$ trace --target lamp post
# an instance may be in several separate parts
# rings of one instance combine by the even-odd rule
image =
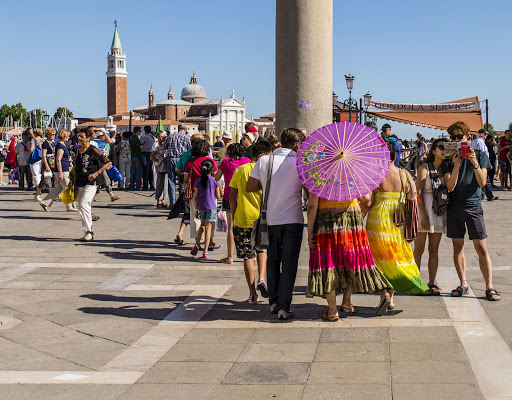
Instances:
[[[351,92],[353,88],[353,84],[355,77],[350,74],[349,75],[345,75],[346,83],[347,84],[347,88],[349,91],[349,99],[344,101],[344,108],[348,106],[349,112],[349,122],[352,122],[352,110],[354,107],[357,111],[358,106],[356,100],[352,99],[351,94]]]
[[[43,119],[46,125],[47,126],[48,126],[49,118],[50,117],[48,113],[45,112],[43,115]]]
[[[129,130],[131,133],[132,129],[132,125],[133,111],[130,111],[129,118]]]
[[[367,110],[370,105],[372,96],[371,97],[371,93],[369,91],[363,96],[364,100],[365,112],[364,122],[366,123],[367,119]]]

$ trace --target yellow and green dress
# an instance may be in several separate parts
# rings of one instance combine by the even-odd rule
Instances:
[[[350,201],[331,201],[320,198],[314,229],[316,240],[316,248],[310,250],[308,283],[306,297],[324,296],[334,290],[338,294],[342,293],[351,282],[354,286],[354,291],[362,293],[370,293],[387,289],[389,285],[386,279],[376,266],[371,253],[360,207],[357,199]]]
[[[398,227],[394,224],[393,219],[394,213],[399,204],[400,192],[377,192],[374,199],[374,203],[368,215],[366,228],[372,254],[379,269],[387,279],[392,287],[395,291],[410,294],[422,294],[429,289],[427,285],[421,279],[418,268],[415,262],[413,252],[410,245],[405,239],[403,233],[403,226]]]

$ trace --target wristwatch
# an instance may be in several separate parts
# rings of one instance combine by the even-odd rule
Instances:
[[[473,166],[475,170],[480,168],[480,165],[477,163],[478,164],[474,165]]]

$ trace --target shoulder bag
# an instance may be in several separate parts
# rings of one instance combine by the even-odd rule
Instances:
[[[406,194],[405,196],[406,181],[404,182],[402,175],[402,171],[405,175],[405,172],[401,169],[399,169],[399,172],[401,184],[401,189],[397,207],[394,212],[393,219],[394,224],[399,227],[405,224],[405,206]]]
[[[34,138],[34,149],[30,156],[29,155],[28,164],[31,165],[37,163],[37,162],[42,160],[42,150],[37,144],[37,142]]]
[[[260,208],[260,215],[258,219],[254,222],[251,235],[251,247],[256,250],[261,251],[266,250],[270,245],[269,238],[267,218],[267,207],[270,185],[272,175],[274,156],[275,155],[271,154],[269,160],[266,187]]]

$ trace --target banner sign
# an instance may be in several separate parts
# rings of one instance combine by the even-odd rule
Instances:
[[[423,112],[421,111],[430,112],[463,112],[480,111],[480,106],[479,102],[450,103],[434,104],[422,104],[400,103],[391,103],[371,101],[368,110],[371,111],[404,111]]]

